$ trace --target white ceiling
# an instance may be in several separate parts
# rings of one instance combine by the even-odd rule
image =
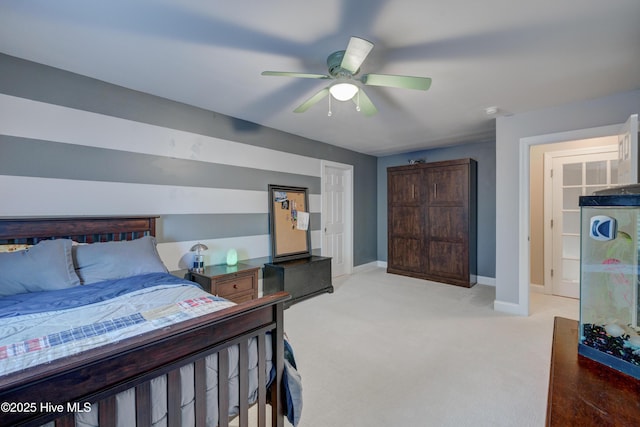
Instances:
[[[495,140],[495,117],[485,114],[486,107],[498,106],[498,115],[516,114],[640,88],[640,0],[541,0],[533,1],[499,0],[373,0],[365,1],[329,0],[319,1],[279,0],[1,0],[0,5],[0,48],[1,52],[203,108],[323,142],[377,156],[466,142]],[[353,102],[333,102],[333,116],[327,117],[328,97],[300,115],[292,111],[328,83],[323,80],[260,76],[263,69],[327,74],[326,58],[333,51],[345,49],[351,35],[364,38],[376,44],[360,72],[432,77],[433,83],[429,92],[394,88],[366,87],[366,92],[378,109],[378,114],[368,119],[356,111]]]

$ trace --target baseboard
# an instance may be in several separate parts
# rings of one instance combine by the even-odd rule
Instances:
[[[544,285],[537,284],[531,283],[529,287],[530,292],[533,293],[546,294],[546,291]]]
[[[495,287],[496,285],[496,279],[491,277],[481,276],[477,276],[477,283],[483,285],[491,286]]]
[[[528,307],[520,306],[522,305],[503,301],[494,300],[494,310],[500,312],[516,315],[523,316],[528,316]]]
[[[354,267],[353,273],[357,273],[370,270],[374,268],[387,268],[387,261],[376,261]],[[477,276],[476,279],[478,284],[496,287],[496,279],[492,277],[482,276]]]
[[[381,261],[376,261],[368,263],[359,265],[354,267],[353,269],[353,273],[360,273],[371,270],[377,268],[383,267],[386,268],[386,262],[383,263],[385,265],[381,265],[382,263]]]

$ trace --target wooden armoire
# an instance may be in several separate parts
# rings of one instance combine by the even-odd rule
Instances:
[[[477,272],[476,180],[477,162],[472,159],[455,160],[391,167],[387,169],[388,199],[388,249],[387,272],[404,275],[467,287],[475,285]]]

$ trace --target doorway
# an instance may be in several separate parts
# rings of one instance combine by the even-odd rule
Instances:
[[[353,166],[327,161],[322,161],[322,183],[321,187],[322,197],[322,250],[322,256],[331,257],[332,277],[336,277],[352,273],[353,267]]]
[[[533,170],[531,162],[531,149],[536,146],[540,146],[569,141],[590,139],[614,136],[618,142],[618,172],[620,178],[620,170],[626,170],[630,173],[624,173],[625,179],[618,182],[637,182],[638,164],[638,115],[633,114],[626,123],[538,136],[520,138],[520,169],[519,212],[520,216],[518,241],[520,253],[519,260],[519,301],[518,305],[522,311],[517,312],[527,316],[529,312],[529,292],[543,289],[541,285],[543,279],[536,283],[532,281],[532,256],[535,252],[531,250],[533,238],[539,236],[543,236],[542,228],[535,230],[531,209],[537,204],[531,199],[531,195],[539,186],[531,185],[532,181],[531,174]]]

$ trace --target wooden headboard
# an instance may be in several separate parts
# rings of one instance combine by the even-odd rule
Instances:
[[[19,243],[34,244],[41,240],[56,238],[69,238],[81,243],[89,243],[109,241],[132,240],[147,235],[155,236],[155,227],[156,217],[135,217],[60,217],[42,218],[38,217],[10,218],[0,218],[0,244],[10,244]]]

